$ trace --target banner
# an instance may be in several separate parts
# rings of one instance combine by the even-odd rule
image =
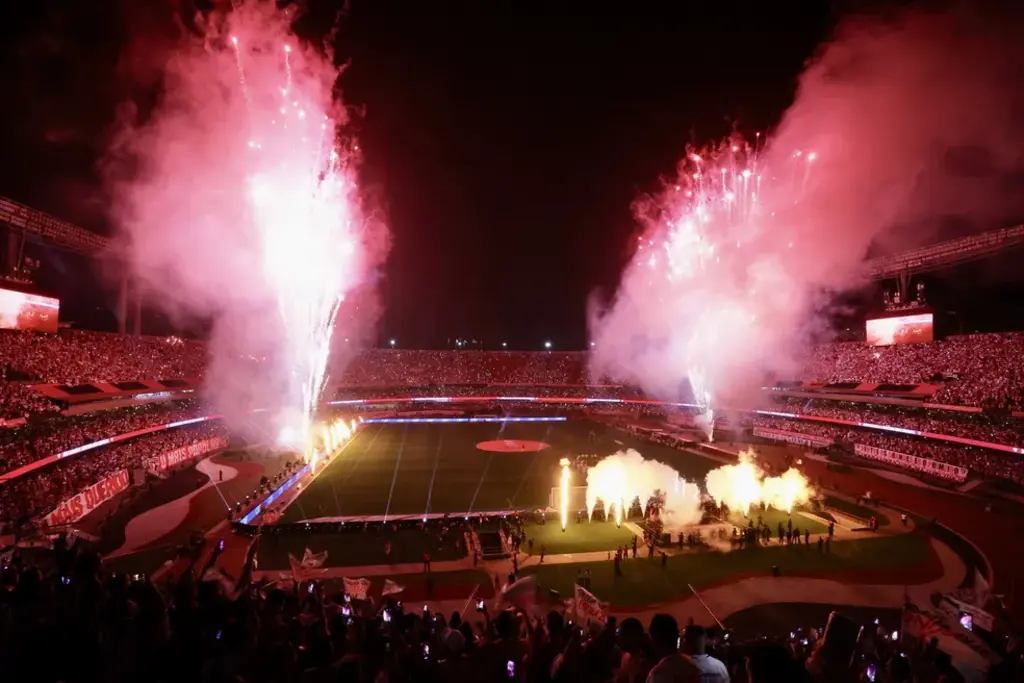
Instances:
[[[781,441],[798,445],[812,447],[826,447],[832,445],[833,441],[826,437],[761,427],[753,427],[753,435],[758,437],[776,441]]]
[[[584,624],[590,621],[595,621],[604,622],[606,618],[599,600],[592,593],[576,583],[573,608],[578,623]]]
[[[934,639],[939,649],[949,655],[951,662],[969,683],[980,683],[985,680],[989,666],[1000,661],[999,656],[983,641],[959,623],[958,615],[933,606],[930,601],[921,599],[916,600],[906,596],[902,621],[902,631],[905,636],[913,637],[927,644]]]
[[[348,594],[352,600],[367,600],[368,594],[371,583],[368,579],[364,578],[355,579],[343,578],[344,592]]]
[[[44,517],[44,522],[46,526],[54,527],[72,523],[81,519],[105,502],[129,488],[130,484],[130,472],[125,469],[116,472],[60,503],[56,509]]]
[[[859,456],[917,471],[941,478],[960,483],[964,482],[968,475],[969,469],[929,459],[857,443],[854,447],[854,451]]]
[[[146,469],[156,474],[164,471],[207,453],[227,447],[228,443],[227,436],[218,436],[206,439],[162,453],[158,456],[148,459],[144,463]]]
[[[966,614],[972,617],[973,626],[987,631],[992,632],[994,627],[994,616],[980,607],[963,600],[953,594],[943,594],[940,600],[940,608],[949,615],[958,619],[961,614]]]

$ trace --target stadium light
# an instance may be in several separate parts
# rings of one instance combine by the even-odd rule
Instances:
[[[552,345],[551,341],[545,341],[544,344],[545,349],[551,349]]]
[[[595,342],[593,341],[590,342],[590,346],[591,348],[595,347]]]
[[[391,347],[394,347],[396,343],[396,340],[392,338],[389,343]]]
[[[507,348],[507,344],[506,342],[502,342],[501,346],[503,347],[501,348]]]

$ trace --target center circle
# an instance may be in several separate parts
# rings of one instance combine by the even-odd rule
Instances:
[[[535,441],[513,440],[495,440],[481,442],[476,445],[479,450],[491,452],[513,453],[534,452],[541,451],[549,448],[549,445],[543,442]]]

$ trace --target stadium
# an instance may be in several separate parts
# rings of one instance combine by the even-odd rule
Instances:
[[[1,109],[0,143],[24,164],[0,164],[0,470],[0,669],[10,681],[174,681],[404,683],[935,683],[1024,681],[1024,603],[1017,594],[1024,501],[1024,333],[1020,331],[1021,159],[1010,159],[1020,127],[993,112],[1017,112],[1018,22],[940,10],[803,18],[781,5],[730,20],[729,35],[689,33],[689,55],[669,28],[720,25],[710,14],[660,20],[624,9],[609,28],[578,15],[564,31],[522,12],[523,29],[496,10],[419,14],[358,3],[301,3],[241,0],[138,8],[16,11],[0,77],[25,104]],[[720,54],[725,43],[744,67],[762,66],[755,88]],[[802,27],[782,37],[764,29],[773,21]],[[784,93],[774,104],[756,103],[761,90]],[[45,98],[35,83],[64,83]]]
[[[664,611],[742,632],[752,622],[788,629],[823,623],[831,609],[882,620],[885,628],[898,631],[907,587],[943,594],[995,633],[1016,616],[1010,590],[1020,570],[1012,546],[1020,486],[1018,405],[1009,398],[997,413],[979,406],[992,398],[984,389],[1015,368],[1024,342],[1020,335],[977,335],[903,347],[840,343],[814,349],[801,379],[766,388],[771,406],[717,419],[711,440],[694,417],[701,409],[695,402],[660,403],[627,386],[587,385],[587,353],[367,350],[347,365],[320,412],[355,428],[330,460],[315,469],[267,444],[232,432],[193,395],[204,374],[203,346],[137,336],[80,332],[47,335],[24,331],[0,334],[9,374],[32,379],[5,382],[5,470],[1,489],[7,563],[17,554],[41,563],[70,543],[99,552],[107,569],[170,586],[186,573],[232,584],[252,580],[266,586],[313,580],[378,599],[388,584],[402,588],[394,597],[448,612],[461,610],[470,598],[497,601],[508,575],[535,577],[543,604],[559,605],[581,582],[618,618]],[[638,500],[619,525],[600,511],[589,519],[579,494],[564,532],[559,523],[558,483],[562,458],[572,459],[573,490],[585,488],[587,466],[614,453],[633,448],[696,483],[751,446],[767,471],[780,471],[797,462],[818,493],[789,514],[772,508],[707,518],[645,548],[649,518]],[[738,545],[735,536],[763,517],[768,540]],[[796,541],[781,541],[784,522],[799,530]],[[940,371],[957,377],[940,385],[927,383]],[[59,358],[62,384],[50,372]],[[131,358],[112,367],[108,358]]]

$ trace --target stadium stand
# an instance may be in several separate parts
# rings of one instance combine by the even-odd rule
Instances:
[[[855,658],[836,645],[837,637],[825,638],[820,624],[809,624],[795,633],[743,634],[680,624],[669,614],[656,614],[645,624],[634,618],[604,623],[573,624],[573,613],[560,606],[537,618],[519,609],[445,614],[416,609],[405,612],[393,601],[346,600],[340,591],[316,582],[313,591],[299,590],[299,583],[251,587],[246,579],[236,584],[199,563],[196,581],[191,570],[163,591],[146,578],[104,575],[99,558],[59,539],[55,546],[55,568],[47,573],[16,558],[2,571],[4,620],[0,621],[0,661],[7,671],[32,671],[35,680],[129,680],[285,682],[292,681],[488,682],[501,681],[557,682],[730,681],[737,683],[812,682],[843,683],[869,680],[924,683],[959,680],[947,659],[928,646],[904,646],[888,636],[900,625],[866,621]],[[988,681],[1021,680],[1019,645],[1014,641],[1003,663],[989,671]],[[60,642],[64,656],[51,656],[52,642]]]
[[[206,423],[173,430],[164,431],[108,446],[94,453],[65,459],[0,485],[0,533],[21,530],[38,523],[41,516],[50,513],[66,498],[100,481],[113,472],[141,468],[145,460],[166,451],[224,432],[223,426],[218,423]]]

